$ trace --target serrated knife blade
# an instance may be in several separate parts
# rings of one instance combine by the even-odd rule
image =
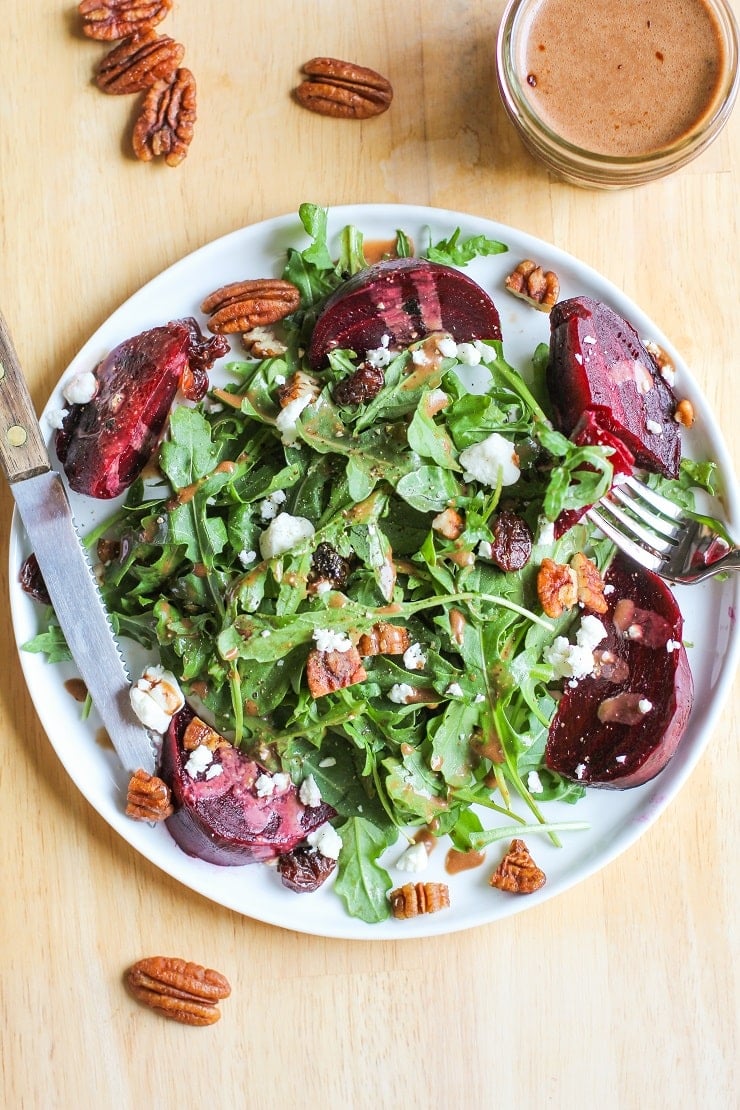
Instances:
[[[64,483],[52,466],[14,346],[5,321],[0,312],[0,461],[14,496],[16,505],[41,571],[51,602],[75,663],[124,768],[131,773],[140,768],[153,774],[157,765],[152,737],[132,711],[130,700],[130,679],[117,643],[89,560],[78,535]]]

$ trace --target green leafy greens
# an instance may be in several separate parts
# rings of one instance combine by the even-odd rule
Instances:
[[[272,770],[288,770],[297,783],[310,773],[333,809],[342,842],[336,888],[349,912],[371,923],[387,917],[390,879],[379,858],[407,828],[423,825],[467,851],[524,828],[538,827],[558,843],[558,831],[585,827],[580,823],[549,824],[539,808],[544,801],[577,802],[584,789],[544,768],[544,745],[556,704],[546,648],[577,616],[547,621],[537,603],[536,570],[545,554],[561,562],[583,550],[605,568],[613,549],[579,524],[555,542],[550,525],[560,514],[595,502],[610,486],[612,470],[605,448],[576,446],[553,429],[542,403],[542,351],[536,352],[529,384],[506,360],[501,342],[492,340],[428,357],[417,354],[424,342],[387,356],[381,391],[364,403],[344,407],[334,400],[336,384],[354,374],[359,364],[352,352],[335,351],[322,374],[310,373],[303,353],[321,305],[348,276],[366,266],[362,233],[348,226],[340,234],[338,259],[329,248],[326,210],[304,203],[299,214],[310,245],[288,251],[283,275],[301,290],[301,307],[283,323],[285,350],[280,356],[231,363],[229,386],[214,390],[200,406],[176,408],[159,455],[161,479],[136,483],[103,531],[120,553],[105,566],[103,590],[115,629],[155,653],[226,735]],[[382,624],[400,625],[408,635],[412,653],[366,655],[363,680],[315,698],[306,684],[306,664],[318,630],[356,642]],[[522,517],[535,539],[533,558],[522,570],[506,573],[491,558],[494,521],[503,503]],[[462,453],[495,432],[518,457],[519,479],[507,487],[471,478],[460,460]],[[428,258],[462,266],[476,256],[506,250],[503,244],[476,236],[461,242],[459,230],[426,250]],[[285,549],[267,549],[265,536],[277,519],[311,522]],[[279,397],[286,382],[309,390],[309,399],[287,425]],[[63,659],[65,644],[53,624],[28,647]],[[323,580],[317,553],[328,552],[348,569],[343,581]],[[489,374],[486,388],[472,393],[465,383],[472,357]],[[451,510],[458,516],[461,531],[450,540],[435,518]],[[484,829],[478,814],[486,811],[505,821],[499,828]],[[410,254],[410,240],[398,230],[394,254]],[[528,824],[513,806],[518,798],[528,812]]]

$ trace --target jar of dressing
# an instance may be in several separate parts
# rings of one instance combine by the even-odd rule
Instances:
[[[501,100],[527,148],[558,176],[580,186],[617,188],[648,183],[686,164],[713,142],[730,115],[738,90],[738,25],[726,0],[509,0],[499,29],[497,45],[497,74]]]

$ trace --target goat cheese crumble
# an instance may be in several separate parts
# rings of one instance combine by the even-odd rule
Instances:
[[[261,535],[259,540],[260,552],[263,559],[270,559],[291,550],[303,541],[312,537],[315,531],[313,524],[306,518],[280,512]]]
[[[489,486],[501,485],[506,486],[515,484],[521,475],[515,448],[512,443],[499,433],[494,432],[478,443],[466,448],[460,453],[459,461],[464,470],[464,479],[468,481],[475,480]]]
[[[334,651],[344,653],[351,650],[353,646],[352,641],[348,638],[346,634],[329,629],[318,628],[313,631],[313,638],[316,644],[317,651],[326,652],[330,652]]]
[[[169,727],[172,717],[185,705],[185,698],[174,674],[160,665],[151,665],[146,668],[140,677],[130,690],[130,700],[134,712],[143,725],[155,732],[164,734]]]

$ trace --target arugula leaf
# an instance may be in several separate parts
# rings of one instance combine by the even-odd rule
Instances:
[[[464,266],[475,258],[507,252],[509,248],[503,243],[486,237],[482,235],[472,236],[460,242],[461,229],[457,228],[449,238],[429,246],[426,252],[426,257],[431,261],[456,266]]]
[[[377,923],[386,919],[391,915],[387,894],[393,885],[390,876],[378,863],[379,856],[396,840],[397,831],[382,830],[362,817],[352,817],[338,826],[337,830],[342,839],[342,847],[339,857],[339,872],[334,888],[343,900],[349,913],[370,924]]]

